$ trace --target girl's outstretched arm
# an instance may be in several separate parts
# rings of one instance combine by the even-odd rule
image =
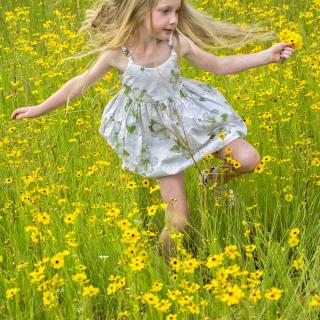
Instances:
[[[92,68],[81,74],[73,78],[67,82],[56,92],[46,100],[40,104],[36,106],[25,107],[17,109],[11,114],[11,119],[16,119],[31,118],[40,116],[52,110],[81,95],[91,86],[96,82],[103,78],[104,75],[112,68],[113,64],[113,59],[115,59],[115,55],[111,50],[102,54],[96,62]]]
[[[192,63],[206,71],[212,72],[218,75],[223,75],[232,74],[252,68],[272,63],[276,63],[284,59],[288,59],[295,50],[287,43],[279,43],[270,48],[255,53],[242,55],[236,55],[220,57],[214,55],[201,49],[187,37],[179,35],[181,46],[182,56],[183,56]]]

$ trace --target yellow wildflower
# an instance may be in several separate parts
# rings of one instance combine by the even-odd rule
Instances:
[[[154,282],[151,289],[149,290],[152,292],[156,292],[160,291],[163,287],[163,283],[158,281],[156,282]]]
[[[200,264],[200,263],[197,259],[193,258],[190,258],[183,261],[183,269],[185,273],[193,273],[195,270]]]
[[[284,199],[286,200],[284,201],[291,202],[293,198],[293,195],[288,193],[289,194],[286,194]]]
[[[309,308],[311,309],[318,308],[320,305],[320,295],[314,295],[309,303]]]
[[[290,237],[294,237],[299,236],[297,235],[301,232],[300,231],[298,228],[294,228],[290,230],[290,235],[289,233]]]
[[[156,304],[155,305],[156,309],[160,310],[158,311],[166,312],[171,308],[169,307],[173,304],[167,299],[162,299]]]
[[[178,296],[179,297],[181,295],[181,291],[179,290],[171,290],[169,289],[167,293],[168,298],[172,300],[176,300]]]
[[[273,287],[273,288],[265,293],[265,298],[269,300],[277,300],[281,297],[283,290]]]
[[[151,205],[153,206],[147,207],[147,215],[149,216],[153,216],[155,215],[157,210],[157,206],[155,205]]]
[[[43,294],[43,303],[51,308],[52,307],[54,307],[56,303],[56,299],[54,295],[51,291],[45,291]]]
[[[230,245],[225,248],[224,253],[229,259],[233,260],[237,257],[235,256],[240,256],[240,254],[237,250],[237,246],[235,245]]]
[[[131,263],[129,264],[130,268],[134,271],[138,271],[142,270],[145,266],[144,259],[143,259],[140,257],[135,257],[131,259]]]
[[[85,287],[84,286],[83,291],[82,295],[85,296],[90,296],[90,297],[98,294],[100,290],[99,288],[94,287],[91,285],[87,287]]]
[[[219,254],[221,255],[215,255],[207,257],[207,261],[205,265],[207,268],[211,268],[221,265],[224,259],[224,258],[223,254]]]
[[[84,273],[78,273],[72,276],[72,280],[76,282],[84,283],[88,282],[86,281],[87,279],[87,275]]]
[[[6,290],[6,298],[9,299],[13,298],[21,289],[19,288],[14,287],[16,288],[11,288]]]
[[[143,298],[148,304],[153,305],[157,304],[159,303],[159,299],[158,296],[157,296],[152,293],[145,293],[143,296]]]
[[[295,261],[294,259],[293,265],[297,271],[298,270],[300,269],[304,266],[304,262],[302,257],[301,257],[297,259]]]
[[[261,299],[261,293],[260,289],[255,289],[251,291],[248,299],[249,301],[256,302]]]
[[[303,42],[301,35],[300,35],[297,33],[288,29],[282,29],[282,31],[280,33],[280,41],[283,42],[294,45],[295,50],[296,49],[298,49],[302,48]]]
[[[290,237],[288,242],[290,246],[290,247],[294,247],[298,245],[300,241],[297,237]]]
[[[51,264],[54,269],[59,269],[64,266],[64,255],[63,253],[59,253],[55,255],[51,258]]]
[[[240,300],[244,297],[244,293],[238,285],[237,284],[233,286],[229,286],[221,296],[221,298],[220,296],[221,301],[226,302],[228,306],[236,304],[238,304]]]

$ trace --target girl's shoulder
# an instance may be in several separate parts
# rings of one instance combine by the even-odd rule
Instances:
[[[174,33],[172,39],[172,44],[179,57],[184,57],[190,52],[192,44],[193,43],[189,38],[182,34]]]
[[[127,59],[123,52],[121,47],[117,47],[119,48],[110,49],[104,52],[103,55],[108,62],[109,65],[114,68],[121,72],[125,69],[127,61]]]

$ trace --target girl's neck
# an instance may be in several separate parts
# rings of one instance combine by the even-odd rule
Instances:
[[[157,47],[158,45],[164,41],[164,40],[159,39],[140,31],[138,36],[137,38],[133,37],[128,41],[127,46],[127,47],[132,48],[136,51],[141,52],[152,52],[154,49],[154,43],[155,43]]]

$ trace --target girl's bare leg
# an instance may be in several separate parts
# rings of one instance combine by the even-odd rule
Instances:
[[[176,253],[176,246],[174,240],[170,238],[170,234],[179,231],[183,232],[188,224],[189,218],[189,212],[184,182],[184,177],[183,172],[177,173],[179,174],[156,178],[160,185],[160,192],[164,203],[168,205],[165,211],[165,226],[160,235],[159,242],[159,254],[164,257],[167,264],[168,265],[170,258],[174,257]]]
[[[221,173],[221,175],[213,175],[211,181],[221,183],[225,183],[237,176],[243,173],[252,172],[257,165],[260,161],[260,157],[259,154],[255,148],[245,140],[241,138],[237,138],[227,145],[222,149],[214,153],[218,158],[224,159],[224,162],[222,168],[216,168],[211,172],[216,173]],[[225,160],[227,154],[226,149],[229,147],[233,150],[229,153],[232,159],[239,161],[241,165],[240,168],[235,168]]]

